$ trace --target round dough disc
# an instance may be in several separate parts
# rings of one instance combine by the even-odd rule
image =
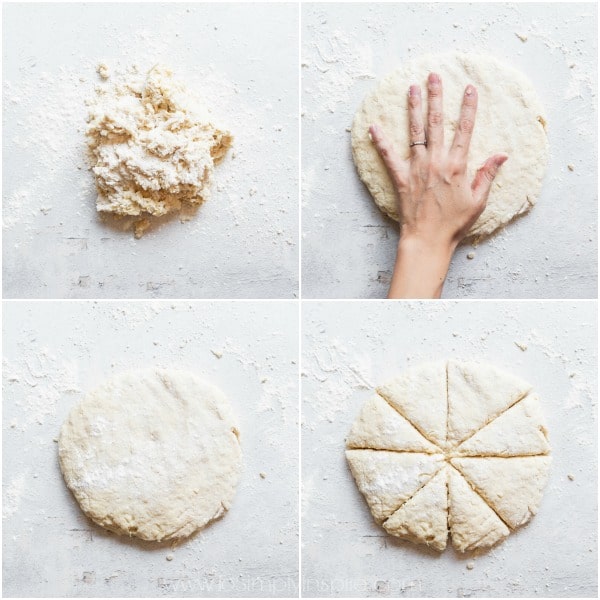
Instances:
[[[346,441],[346,457],[357,485],[368,504],[375,520],[390,534],[417,543],[422,543],[440,551],[444,550],[450,533],[454,547],[461,552],[490,547],[507,537],[511,531],[523,525],[537,512],[547,480],[551,461],[546,427],[539,399],[528,383],[489,364],[451,361],[428,363],[414,367],[377,389],[378,397],[369,399],[364,405]],[[439,431],[438,423],[443,423],[443,432]],[[431,401],[441,395],[441,402]]]
[[[454,54],[428,55],[411,62],[384,78],[376,89],[366,97],[355,116],[352,131],[353,157],[360,177],[369,190],[379,208],[394,220],[399,220],[396,204],[396,192],[383,163],[371,141],[368,130],[371,123],[381,126],[402,158],[409,158],[407,94],[410,85],[420,82],[423,96],[424,115],[427,110],[426,80],[430,71],[439,73],[443,81],[444,124],[445,145],[451,144],[459,115],[465,86],[470,82],[477,87],[479,99],[476,121],[469,152],[468,171],[470,180],[488,157],[500,151],[510,155],[493,183],[486,209],[469,231],[468,237],[483,237],[508,223],[516,216],[529,210],[537,202],[548,159],[548,148],[544,112],[533,86],[523,74],[489,56]]]
[[[81,403],[74,407],[62,427],[59,440],[59,462],[66,482],[85,514],[99,525],[116,533],[156,541],[184,538],[223,514],[230,506],[241,471],[241,453],[237,429],[229,403],[220,390],[183,371],[154,369],[128,372],[117,376],[87,395]]]

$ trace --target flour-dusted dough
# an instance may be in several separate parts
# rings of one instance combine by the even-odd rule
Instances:
[[[457,453],[466,456],[516,456],[546,454],[551,450],[547,438],[547,429],[541,407],[539,397],[535,394],[530,394],[481,429],[457,448]]]
[[[548,476],[551,459],[546,427],[538,397],[526,382],[488,363],[451,361],[426,363],[409,369],[391,382],[376,389],[383,398],[372,397],[367,400],[348,437],[346,455],[352,473],[375,518],[390,534],[440,550],[444,549],[449,528],[454,547],[462,552],[489,547],[504,539],[513,530],[528,521],[537,511]],[[425,435],[432,448],[423,445]]]
[[[191,206],[197,206],[208,198],[215,165],[223,158],[232,142],[231,134],[215,127],[207,110],[182,84],[174,79],[170,70],[158,64],[143,76],[136,72],[130,73],[127,80],[99,87],[97,97],[90,104],[87,134],[91,167],[95,175],[98,194],[96,205],[99,212],[133,216],[143,216],[136,231],[139,237],[148,223],[147,217],[157,217]]]
[[[490,547],[509,535],[510,531],[506,525],[489,506],[471,487],[460,473],[454,467],[449,467],[449,506],[448,521],[454,547],[461,552]]]
[[[470,83],[477,87],[479,99],[475,128],[470,148],[468,170],[470,178],[490,155],[504,151],[510,156],[494,181],[486,209],[469,231],[469,237],[482,237],[509,223],[514,217],[529,210],[537,202],[548,159],[548,148],[544,112],[533,86],[522,73],[490,56],[451,53],[439,55],[429,55],[410,62],[383,79],[377,88],[367,96],[356,114],[352,128],[352,145],[354,161],[360,175],[380,209],[393,219],[399,220],[396,205],[396,193],[383,163],[369,138],[368,128],[372,124],[380,125],[402,158],[408,158],[409,152],[407,105],[407,92],[411,84],[420,83],[422,88],[424,112],[427,108],[426,79],[430,72],[438,72],[443,79],[445,144],[450,144],[454,135],[465,86]]]
[[[531,391],[531,386],[526,382],[489,364],[483,363],[467,362],[463,363],[451,360],[448,364],[448,442],[453,445],[457,445],[525,396]]]
[[[549,456],[526,456],[522,457],[463,457],[451,459],[452,465],[456,467],[486,501],[509,526],[514,529],[528,522],[532,516],[536,514],[547,482],[551,460]]]
[[[430,453],[438,453],[439,449],[420,434],[417,429],[388,404],[381,396],[375,395],[366,401],[359,416],[354,423],[346,442],[347,448],[381,449]]]
[[[447,513],[448,505],[448,491],[447,486],[448,468],[444,467],[427,483],[419,490],[383,523],[383,527],[391,534],[407,540],[428,545],[439,551],[445,550],[448,533]]]
[[[413,424],[423,436],[440,447],[444,447],[446,439],[447,403],[446,395],[446,364],[443,362],[423,363],[407,370],[398,377],[377,388],[377,392],[391,404],[396,410]],[[423,406],[428,406],[427,410],[423,410]]]
[[[65,481],[86,514],[99,525],[117,533],[157,541],[187,537],[229,509],[241,471],[241,451],[238,439],[238,429],[228,401],[220,390],[183,371],[154,369],[128,372],[115,377],[86,396],[80,404],[74,407],[62,427],[59,440],[59,460]]]
[[[421,454],[409,452],[405,453],[362,449],[358,450],[348,449],[345,453],[353,475],[361,492],[364,496],[376,521],[380,523],[386,519],[427,482],[444,466],[444,457],[440,455]]]

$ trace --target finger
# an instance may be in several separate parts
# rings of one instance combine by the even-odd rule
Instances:
[[[417,142],[419,144],[411,146],[411,157],[422,157],[426,155],[426,147],[421,143],[426,141],[423,120],[421,89],[419,85],[413,85],[409,87],[408,102],[409,124],[409,140],[410,144]]]
[[[389,141],[381,129],[376,125],[371,125],[369,131],[371,139],[378,153],[386,166],[390,175],[397,185],[401,187],[406,184],[408,172],[408,166],[406,162],[398,157],[394,151]]]
[[[466,88],[463,97],[459,121],[455,133],[454,139],[450,150],[450,154],[453,159],[460,163],[464,163],[465,167],[468,155],[469,147],[474,127],[477,108],[477,103],[478,97],[476,88],[469,84]]]
[[[477,202],[486,203],[491,189],[491,186],[500,168],[508,158],[507,154],[502,153],[494,155],[486,160],[483,166],[478,169],[474,178],[471,186],[474,198]]]
[[[431,73],[428,78],[428,109],[427,132],[427,150],[436,152],[443,148],[444,133],[443,128],[443,106],[442,83],[440,77],[435,73]]]

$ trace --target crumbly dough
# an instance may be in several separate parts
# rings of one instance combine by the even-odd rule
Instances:
[[[346,455],[352,473],[375,518],[390,534],[440,550],[445,549],[448,532],[456,549],[463,552],[491,546],[506,538],[511,531],[525,523],[537,512],[548,477],[551,459],[546,427],[538,397],[528,383],[489,364],[451,361],[427,363],[409,369],[390,382],[378,388],[378,396],[369,398],[363,407],[348,436]]]
[[[87,133],[90,163],[95,177],[98,194],[96,205],[98,211],[123,216],[142,216],[136,230],[136,237],[141,236],[149,224],[148,218],[161,216],[189,207],[198,206],[208,198],[215,164],[222,160],[233,140],[230,134],[215,127],[207,110],[182,84],[174,79],[170,70],[157,64],[144,76],[132,71],[126,80],[108,83],[97,88],[97,97],[90,103]],[[108,73],[108,68],[103,64],[102,72]]]
[[[223,514],[229,509],[241,471],[241,452],[236,424],[229,403],[220,390],[183,371],[154,369],[128,372],[113,378],[92,392],[78,405],[74,407],[62,427],[59,440],[59,461],[65,481],[86,515],[99,525],[116,533],[156,541],[184,538]]]
[[[396,192],[384,165],[370,139],[368,129],[371,124],[379,124],[403,158],[409,158],[407,94],[410,84],[421,83],[424,112],[427,108],[426,81],[429,72],[438,72],[443,79],[445,144],[452,143],[465,87],[469,82],[477,86],[479,99],[475,128],[470,147],[468,171],[471,180],[476,170],[491,154],[505,152],[510,156],[494,181],[486,209],[469,231],[468,237],[479,238],[487,235],[510,222],[515,216],[527,212],[535,203],[540,193],[549,153],[544,112],[533,86],[523,74],[490,56],[452,53],[438,55],[428,55],[408,63],[382,80],[377,88],[367,96],[356,114],[352,128],[352,146],[354,160],[360,177],[366,185],[379,208],[392,219],[399,220],[396,205]]]

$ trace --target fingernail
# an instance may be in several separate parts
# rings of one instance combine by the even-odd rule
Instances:
[[[429,82],[433,84],[437,84],[440,83],[440,78],[438,74],[434,73],[430,73],[429,78]]]
[[[475,89],[472,85],[468,85],[465,92],[467,96],[471,96],[474,94],[475,90]]]
[[[420,87],[417,85],[411,85],[409,89],[409,96],[415,96],[420,94]]]

